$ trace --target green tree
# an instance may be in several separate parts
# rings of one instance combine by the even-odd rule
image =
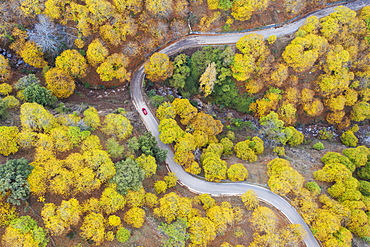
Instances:
[[[123,158],[124,150],[124,146],[119,143],[120,142],[115,139],[117,138],[112,137],[107,140],[106,145],[107,150],[111,157],[116,159],[121,158]]]
[[[129,230],[123,227],[119,227],[116,233],[116,237],[117,241],[121,242],[119,243],[124,243],[128,241],[129,239],[131,234]]]
[[[38,84],[40,83],[40,80],[34,75],[36,74],[28,74],[30,75],[26,75],[20,78],[14,86],[16,89],[21,90],[25,89],[28,86],[35,83]]]
[[[34,102],[44,106],[52,106],[56,103],[57,99],[52,93],[51,90],[41,86],[41,85],[37,83],[33,83],[27,86],[26,86],[24,90],[23,91],[23,95],[26,102],[34,103]]]
[[[166,238],[162,240],[162,242],[164,246],[173,247],[177,246],[178,247],[185,247],[186,242],[189,238],[189,236],[187,232],[188,224],[186,218],[177,218],[174,222],[170,224],[162,223],[158,226],[158,230],[162,231],[166,236]]]
[[[141,168],[138,165],[133,159],[129,158],[128,158],[124,161],[120,161],[116,163],[115,164],[116,169],[116,173],[112,179],[112,183],[113,182],[117,184],[117,191],[121,194],[125,195],[129,189],[137,190],[142,187],[142,181],[144,180],[145,176],[145,171]]]
[[[0,165],[0,193],[6,197],[8,202],[13,203],[11,204],[19,205],[21,200],[27,199],[30,193],[30,189],[27,180],[28,176],[31,172],[33,168],[28,162],[28,160],[24,158],[19,159],[15,159],[9,160],[4,164]]]
[[[173,62],[174,69],[173,74],[169,81],[170,85],[176,88],[182,88],[185,86],[186,80],[190,73],[190,69],[188,65],[187,66],[187,62],[189,58],[186,54],[180,54],[175,57],[175,58]]]

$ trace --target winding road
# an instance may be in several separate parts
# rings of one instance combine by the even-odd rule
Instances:
[[[180,183],[185,186],[191,191],[198,194],[207,193],[213,196],[239,196],[248,190],[253,189],[257,194],[260,200],[264,201],[278,209],[291,223],[302,225],[307,233],[304,242],[307,247],[313,247],[320,246],[307,225],[297,211],[283,198],[264,187],[245,182],[233,183],[214,183],[199,179],[189,174],[183,170],[181,166],[174,162],[174,153],[170,147],[159,140],[158,123],[155,117],[146,103],[142,94],[142,84],[145,77],[143,63],[133,74],[130,86],[131,98],[146,127],[156,138],[160,148],[168,150],[166,162],[170,170],[175,173]],[[246,32],[242,33],[222,34],[210,34],[188,35],[178,40],[171,43],[157,52],[163,53],[171,55],[189,47],[208,45],[234,44],[243,36],[251,32]],[[251,31],[267,37],[272,35],[281,36],[295,32],[299,27],[303,25],[306,18],[313,15],[321,18],[333,12],[335,7],[329,7],[315,12],[307,16],[292,23],[276,28],[272,28],[255,31]],[[343,5],[353,10],[357,10],[370,4],[370,0],[360,0]],[[145,116],[140,109],[145,108],[149,111]]]

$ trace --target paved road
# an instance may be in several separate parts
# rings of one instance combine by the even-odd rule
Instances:
[[[237,196],[242,194],[248,190],[253,189],[261,200],[266,202],[275,207],[283,214],[284,214],[291,223],[302,225],[308,233],[304,240],[306,246],[310,247],[319,246],[319,244],[312,234],[309,228],[302,218],[292,206],[283,198],[272,192],[268,189],[260,186],[243,182],[237,183],[218,183],[208,182],[197,178],[185,172],[173,159],[174,154],[170,147],[164,144],[159,140],[158,123],[144,100],[142,93],[142,84],[144,76],[144,70],[142,64],[133,74],[130,85],[131,97],[135,106],[139,113],[146,127],[156,138],[160,148],[168,150],[168,156],[166,160],[170,170],[176,174],[180,183],[185,186],[191,191],[199,194],[203,193],[207,193],[213,196]],[[170,55],[192,46],[226,44],[234,44],[243,36],[248,33],[233,33],[235,34],[199,35],[188,35],[172,43],[158,51]],[[266,37],[273,35],[281,36],[295,32],[304,22],[308,16],[303,19],[298,20],[290,24],[277,28],[272,28],[254,32],[260,34]],[[365,6],[370,4],[370,0],[361,0],[344,5],[354,10],[357,10]],[[334,11],[334,7],[320,10],[312,14],[318,17],[326,16]],[[144,115],[140,109],[145,108],[148,110],[148,115]]]

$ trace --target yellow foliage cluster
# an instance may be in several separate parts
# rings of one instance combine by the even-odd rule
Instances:
[[[75,87],[76,87],[75,83],[73,79],[68,73],[63,70],[59,68],[55,67],[56,68],[49,69],[44,75],[48,90],[49,88],[53,94],[54,95],[59,98],[67,98],[74,93]]]
[[[56,59],[55,62],[55,66],[71,76],[80,78],[85,76],[86,74],[87,65],[86,60],[77,50],[71,49],[73,50],[66,50],[61,53]]]
[[[243,21],[249,20],[253,12],[265,10],[268,6],[270,1],[269,0],[255,1],[244,0],[240,0],[238,1],[233,1],[232,9],[232,13],[231,14],[236,20]]]
[[[213,12],[212,15],[208,16],[209,15],[204,15],[201,19],[199,25],[202,31],[205,31],[209,29],[212,24],[213,23],[217,22],[221,16],[221,12],[216,11],[218,12]]]
[[[236,143],[234,149],[235,152],[237,157],[242,159],[244,160],[248,160],[249,162],[253,162],[257,161],[257,154],[262,154],[264,150],[264,142],[258,137],[254,137],[250,140],[247,140]]]
[[[46,61],[43,58],[44,53],[42,52],[41,48],[31,41],[26,41],[26,42],[22,44],[13,45],[19,47],[16,49],[17,54],[21,56],[26,63],[37,68],[42,68],[48,65]]]
[[[172,63],[169,59],[168,55],[160,53],[154,53],[150,58],[148,62],[146,62],[144,66],[146,75],[148,79],[152,81],[157,82],[163,81],[169,77],[172,76],[173,71],[173,67]]]
[[[100,65],[95,71],[99,74],[102,81],[110,81],[114,79],[117,79],[122,82],[129,80],[130,80],[131,73],[127,71],[126,66],[127,68],[128,62],[128,58],[124,55],[120,53],[114,53],[106,58],[106,60],[102,63]]]
[[[5,83],[1,83],[0,86],[0,95],[7,95],[11,93],[13,89],[13,87],[9,84]]]
[[[6,58],[2,55],[0,55],[0,82],[4,82],[8,80],[11,76],[11,70],[8,59]]]
[[[94,66],[94,67],[100,64],[105,61],[106,57],[109,55],[109,51],[103,44],[100,39],[94,39],[89,45],[87,50],[86,52],[86,56],[88,61],[90,65]]]

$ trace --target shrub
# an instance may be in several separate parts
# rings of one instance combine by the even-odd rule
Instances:
[[[358,142],[358,139],[353,132],[354,131],[349,130],[344,132],[343,132],[341,136],[340,137],[341,140],[344,145],[352,147],[356,147]]]
[[[17,99],[13,96],[7,96],[1,100],[6,104],[6,108],[10,109],[18,107],[20,104],[19,100]]]
[[[117,241],[122,242],[120,243],[124,243],[128,241],[130,237],[130,231],[127,229],[123,227],[119,227],[121,228],[118,228],[116,235]]]
[[[273,152],[280,157],[285,156],[285,148],[280,146],[276,146],[278,147],[273,148]]]
[[[26,88],[28,86],[32,84],[39,84],[40,82],[40,80],[34,75],[36,74],[31,74],[24,76],[20,78],[14,86],[17,90],[22,90]]]
[[[318,142],[316,143],[311,147],[319,151],[325,149],[324,144],[322,142]]]
[[[304,187],[314,194],[316,195],[321,193],[321,187],[315,182],[309,182],[305,183]]]

